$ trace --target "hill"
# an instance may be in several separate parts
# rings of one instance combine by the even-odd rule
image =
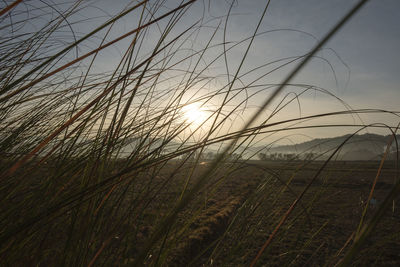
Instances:
[[[393,136],[388,135],[386,136],[375,134],[364,134],[362,135],[355,135],[349,140],[345,144],[339,152],[339,159],[344,160],[368,160],[379,159]],[[333,151],[343,143],[351,135],[344,135],[339,137],[327,138],[323,138],[315,139],[297,144],[291,145],[285,145],[270,147],[257,147],[260,152],[270,156],[274,154],[290,154],[303,155],[310,153],[320,154],[323,153],[328,152],[327,155],[330,155],[329,151]],[[399,134],[396,138],[400,138]],[[393,146],[392,150],[396,150]]]

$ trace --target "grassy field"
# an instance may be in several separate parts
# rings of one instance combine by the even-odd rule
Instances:
[[[300,30],[263,28],[265,16],[269,14],[271,1],[262,2],[244,36],[228,39],[236,1],[215,6],[206,1],[133,1],[106,5],[110,10],[99,9],[96,1],[27,1],[15,0],[0,3],[0,216],[0,266],[254,266],[273,265],[296,266],[399,265],[400,187],[396,127],[400,112],[381,109],[353,109],[329,90],[313,84],[296,83],[294,78],[311,60],[322,59],[321,52],[332,51],[335,59],[347,67],[335,51],[324,46],[368,1],[362,0],[350,8],[319,38]],[[309,137],[307,133],[322,129],[347,130],[350,134],[328,151],[304,151],[301,155],[283,160],[254,160],[259,153],[293,136]],[[379,161],[338,162],[341,149],[357,135],[370,130],[382,131],[392,137]],[[276,32],[302,34],[314,41],[305,53],[253,60],[262,56],[255,47],[257,41]],[[314,94],[322,95],[340,105],[338,109],[303,113],[302,100]],[[363,123],[361,116],[390,116],[389,123]],[[324,59],[336,82],[336,72],[328,60]]]
[[[215,191],[215,197],[204,197],[204,203],[195,210],[200,214],[194,216],[194,221],[188,228],[182,239],[176,246],[178,252],[173,253],[172,262],[181,265],[191,264],[200,265],[246,266],[250,264],[285,212],[305,188],[323,163],[313,162],[303,169],[297,170],[301,162],[288,163],[284,162],[256,162],[244,163],[242,167],[228,175]],[[291,214],[271,245],[259,261],[260,264],[273,265],[300,265],[317,266],[335,264],[348,250],[365,208],[367,212],[365,216],[368,220],[393,187],[395,171],[391,165],[384,169],[380,178],[376,185],[373,197],[377,202],[366,206],[379,162],[335,162],[319,175],[300,202],[296,211]],[[399,262],[400,236],[396,230],[400,225],[400,210],[396,206],[387,211],[384,218],[353,262],[356,265],[396,266]]]
[[[303,166],[304,162],[249,161],[223,164],[191,202],[177,215],[176,222],[168,227],[168,233],[161,242],[154,245],[144,260],[145,264],[187,265],[248,266],[288,209],[322,166],[323,162],[313,162]],[[76,255],[95,261],[97,265],[132,265],[155,231],[157,226],[172,210],[181,196],[184,187],[190,189],[211,162],[181,164],[176,161],[137,176],[133,181],[105,193],[96,201],[81,201],[76,207],[49,217],[37,227],[33,226],[13,237],[13,242],[7,244],[14,249],[7,250],[7,260],[2,261],[7,265],[33,265],[46,266],[59,264],[74,265]],[[369,193],[373,184],[379,162],[339,162],[328,165],[310,187],[282,226],[271,244],[259,260],[260,265],[306,265],[310,266],[331,265],[337,263],[349,249],[365,208],[365,220],[369,220],[393,187],[396,170],[389,164],[383,168],[372,197],[377,200],[367,206]],[[400,236],[397,230],[400,226],[400,198],[397,198],[352,262],[356,265],[397,266],[400,262]],[[10,212],[7,218],[15,227],[21,220],[21,215],[34,214],[41,202],[37,200],[28,208],[24,199],[13,198],[7,209],[2,209],[3,215],[12,206],[22,202],[25,209],[19,208],[19,214]],[[46,198],[46,191],[55,189],[42,188],[37,184],[28,188]],[[50,162],[48,168],[39,171],[44,177],[51,171],[56,171]],[[191,181],[186,180],[192,168],[196,168]],[[91,205],[95,205],[94,214],[86,214]],[[27,235],[33,238],[19,244]]]

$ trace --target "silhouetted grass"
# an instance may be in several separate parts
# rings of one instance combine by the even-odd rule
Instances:
[[[274,31],[262,31],[261,25],[270,3],[266,1],[262,14],[248,37],[236,42],[226,42],[228,23],[233,2],[222,16],[207,20],[205,15],[191,25],[186,22],[192,8],[206,12],[208,3],[193,0],[170,4],[163,1],[144,1],[132,3],[104,22],[97,18],[81,18],[92,7],[83,1],[54,4],[44,1],[35,3],[20,1],[3,3],[0,12],[2,36],[0,40],[0,261],[8,266],[23,265],[177,265],[196,264],[254,265],[258,262],[296,264],[320,263],[348,265],[355,259],[379,222],[384,219],[400,189],[397,170],[389,175],[384,169],[385,158],[392,144],[388,145],[362,210],[355,220],[341,219],[354,230],[340,235],[341,247],[327,245],[332,218],[313,216],[341,190],[336,189],[339,179],[329,179],[339,167],[334,162],[340,150],[358,133],[369,128],[383,128],[392,134],[397,149],[396,126],[380,124],[321,124],[319,120],[364,114],[386,114],[397,117],[399,113],[395,111],[365,109],[355,110],[328,90],[311,85],[292,83],[292,79],[312,59],[322,59],[317,54],[324,46],[367,1],[359,1],[309,53],[267,62],[260,66],[252,66],[247,57],[255,39]],[[303,161],[281,162],[270,165],[251,161],[258,153],[250,149],[266,140],[272,145],[285,134],[323,127],[352,129],[353,133],[339,147]],[[308,92],[322,93],[341,103],[343,110],[304,116],[293,115],[285,119],[280,118],[291,104],[298,102]],[[372,215],[368,205],[375,193],[375,187],[382,174],[395,176],[390,191]],[[199,122],[189,122],[182,110],[196,102],[206,115],[206,120]],[[281,83],[267,83],[265,78],[287,66],[294,66]],[[228,53],[240,47],[244,47],[236,68],[230,65]],[[119,29],[119,22],[130,16],[135,17],[124,32]],[[245,111],[258,98],[264,99],[251,116]],[[113,61],[114,69],[103,71],[101,59]],[[115,47],[121,52],[117,60],[110,55]],[[222,63],[227,73],[221,74],[215,71]],[[84,25],[94,27],[86,32],[77,30]],[[281,95],[285,88],[292,88],[294,93]],[[214,150],[213,159],[204,156]],[[274,253],[278,246],[281,254]],[[318,161],[323,155],[327,160]]]

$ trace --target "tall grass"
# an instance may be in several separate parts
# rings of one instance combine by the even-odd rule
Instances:
[[[9,2],[1,7],[0,76],[0,164],[1,181],[0,260],[6,265],[148,265],[214,264],[255,264],[260,261],[273,263],[275,259],[267,259],[273,243],[282,244],[292,237],[289,229],[296,226],[299,243],[283,248],[287,264],[305,264],[315,256],[307,254],[312,246],[317,252],[326,244],[322,243],[315,248],[315,238],[329,226],[329,220],[314,222],[309,216],[319,200],[327,198],[323,188],[312,197],[305,197],[316,180],[320,179],[343,146],[352,139],[352,135],[333,151],[326,151],[327,158],[299,193],[290,188],[291,180],[313,162],[305,161],[286,179],[286,173],[246,161],[257,154],[251,148],[267,140],[271,145],[285,133],[327,127],[354,129],[355,134],[367,128],[385,128],[396,137],[397,127],[380,124],[320,124],[318,120],[365,114],[387,114],[398,117],[398,112],[379,110],[354,110],[327,90],[316,86],[292,83],[292,79],[310,60],[320,58],[317,54],[324,46],[367,1],[361,1],[342,18],[338,18],[338,23],[309,53],[270,61],[255,67],[248,58],[254,41],[273,31],[262,31],[262,23],[271,2],[267,1],[252,33],[238,42],[227,42],[227,26],[234,1],[221,16],[206,20],[207,3],[193,0],[174,3],[147,0],[130,4],[106,19],[85,17],[93,7],[85,1],[65,2],[55,5],[45,1],[34,3],[21,1]],[[394,187],[374,215],[368,217],[366,206],[353,233],[344,233],[343,247],[338,253],[324,256],[327,264],[350,264],[398,193],[400,185],[396,176]],[[343,104],[343,110],[306,116],[278,117],[310,91],[325,94]],[[197,103],[206,114],[206,119],[198,123],[187,121],[183,109]],[[268,82],[268,77],[288,66],[294,66],[280,84]],[[229,54],[236,49],[241,50],[239,60],[230,65]],[[203,165],[204,157],[210,150],[218,152],[213,160]],[[190,20],[192,9],[205,12],[198,20]],[[279,204],[289,193],[292,204],[287,208]],[[385,161],[384,156],[368,199],[372,197],[375,185]],[[122,31],[121,24],[130,17],[129,29]],[[255,109],[251,109],[254,99],[265,98]],[[233,184],[242,189],[240,192],[227,190]],[[266,224],[269,232],[258,233]],[[282,94],[288,86],[294,93]],[[89,30],[78,31],[88,25],[94,27]],[[257,179],[242,177],[249,173]],[[255,111],[253,116],[248,114],[248,109]],[[217,72],[222,65],[225,72]]]

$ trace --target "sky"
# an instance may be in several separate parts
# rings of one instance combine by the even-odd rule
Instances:
[[[371,1],[355,15],[328,43],[315,60],[309,63],[292,82],[317,86],[333,94],[355,109],[370,108],[393,110],[397,111],[400,98],[399,82],[400,42],[400,22],[398,17],[400,1]],[[273,31],[258,36],[252,44],[240,73],[273,61],[288,57],[303,55],[310,51],[314,46],[356,2],[345,0],[325,1],[309,0],[303,1],[271,1],[258,32]],[[223,28],[226,24],[226,41],[234,43],[249,37],[254,31],[265,5],[266,1],[235,1],[228,22],[225,17],[230,7],[231,1],[203,1],[190,8],[183,20],[183,25],[189,25],[202,16],[205,25],[215,27],[219,22],[221,29],[214,40],[217,45],[223,42]],[[331,97],[324,94],[312,92],[301,97],[300,110],[296,100],[271,120],[279,121],[291,118],[346,109],[342,103]],[[236,71],[247,47],[248,41],[227,52],[229,71],[233,75]],[[336,136],[356,129],[329,128],[303,131],[293,138],[300,141],[302,134],[317,137]],[[271,90],[269,89],[248,101],[247,111],[240,115],[242,121],[246,121],[266,98]],[[257,83],[280,83],[295,65],[291,64],[279,71],[275,71]],[[362,115],[361,119],[366,123],[382,122],[396,126],[398,118],[388,115]],[[356,124],[360,119],[353,116],[343,116],[328,119],[330,124]],[[266,67],[242,78],[247,84],[272,68]],[[194,42],[200,48],[204,45],[211,31],[202,31]],[[213,68],[221,76],[227,72],[222,60]],[[279,102],[286,93],[291,92],[299,93],[300,89],[289,87],[277,98]],[[205,56],[206,60],[221,53],[216,51]],[[326,118],[309,124],[326,124]],[[218,84],[221,86],[226,84],[227,80],[223,77]],[[388,134],[387,130],[381,131],[370,129],[370,131]],[[271,106],[265,113],[264,117],[268,115],[274,106]],[[233,102],[241,102],[240,94]]]
[[[261,119],[267,118],[282,99],[289,99],[303,90],[307,86],[313,86],[326,93],[310,90],[289,104],[271,119],[270,122],[347,109],[343,102],[355,109],[371,108],[397,111],[400,98],[400,54],[398,50],[400,46],[400,21],[399,17],[400,1],[394,0],[371,0],[363,7],[324,47],[308,65],[291,81],[301,86],[288,86],[269,108],[261,112]],[[351,0],[271,0],[258,31],[259,35],[253,41],[239,72],[240,82],[235,82],[235,89],[242,84],[255,86],[236,96],[230,104],[236,105],[249,95],[254,94],[238,114],[238,122],[233,127],[239,129],[254,112],[259,112],[258,107],[271,93],[275,84],[280,84],[300,60],[274,71],[280,64],[308,53],[357,1]],[[248,1],[234,1],[228,21],[226,18],[232,2],[228,0],[219,0],[215,1],[201,0],[190,7],[171,33],[172,38],[200,19],[202,27],[194,31],[183,47],[182,52],[176,55],[176,60],[183,58],[186,51],[201,51],[218,25],[219,29],[211,43],[213,47],[207,50],[201,64],[208,64],[226,48],[228,52],[211,66],[205,74],[214,78],[199,94],[222,88],[232,79],[238,68],[249,44],[249,40],[239,43],[253,34],[267,1],[256,0]],[[77,36],[81,36],[135,2],[126,0],[98,0],[82,2],[87,7],[78,12],[71,20],[85,19],[83,23],[72,24],[71,27]],[[320,119],[310,122],[310,125],[333,124],[356,124],[361,119],[365,124],[379,122],[395,126],[400,121],[396,116],[385,114],[368,115],[364,114],[359,116],[345,116]],[[114,69],[129,43],[127,39],[103,51],[96,61],[94,69],[98,72],[106,72]],[[138,22],[141,12],[135,11],[124,18],[114,25],[106,40],[110,40],[134,28]],[[301,136],[326,137],[339,135],[356,130],[355,128],[344,129],[339,127],[326,129],[309,129],[298,132],[295,141],[303,140]],[[146,37],[140,56],[145,57],[147,52],[151,51],[160,35],[159,29],[165,28],[168,18],[151,27]],[[78,53],[82,54],[90,50],[101,42],[101,37],[80,45]],[[157,14],[163,14],[181,2],[172,0],[164,3]],[[388,134],[387,130],[377,130],[372,128],[368,131]],[[210,103],[217,103],[223,99],[223,95],[213,99]],[[66,42],[72,38],[66,28]],[[32,0],[26,2],[35,5],[38,1]],[[35,29],[27,27],[26,31]],[[226,40],[226,46],[221,45]],[[190,67],[193,62],[185,66]],[[251,73],[243,75],[253,69]]]
[[[398,50],[400,46],[400,21],[399,17],[400,1],[370,1],[363,9],[358,12],[326,46],[334,50],[347,66],[343,65],[330,51],[324,51],[321,55],[331,62],[337,74],[339,82],[338,87],[333,83],[332,72],[326,63],[315,60],[298,76],[297,81],[319,85],[325,87],[350,104],[355,107],[384,108],[398,110],[398,103],[400,99],[399,80],[400,54]],[[271,1],[270,8],[264,21],[263,26],[267,29],[293,29],[306,32],[320,39],[353,5],[357,1]],[[285,32],[281,32],[264,39],[255,46],[256,54],[254,58],[260,57],[266,47],[269,51],[267,57],[275,58],[299,54],[306,52],[315,44],[315,40],[303,34]],[[235,33],[244,35],[254,27],[254,20],[249,20],[247,14],[245,14],[232,23]],[[261,12],[262,1],[247,1],[237,6],[238,12],[257,14]]]

